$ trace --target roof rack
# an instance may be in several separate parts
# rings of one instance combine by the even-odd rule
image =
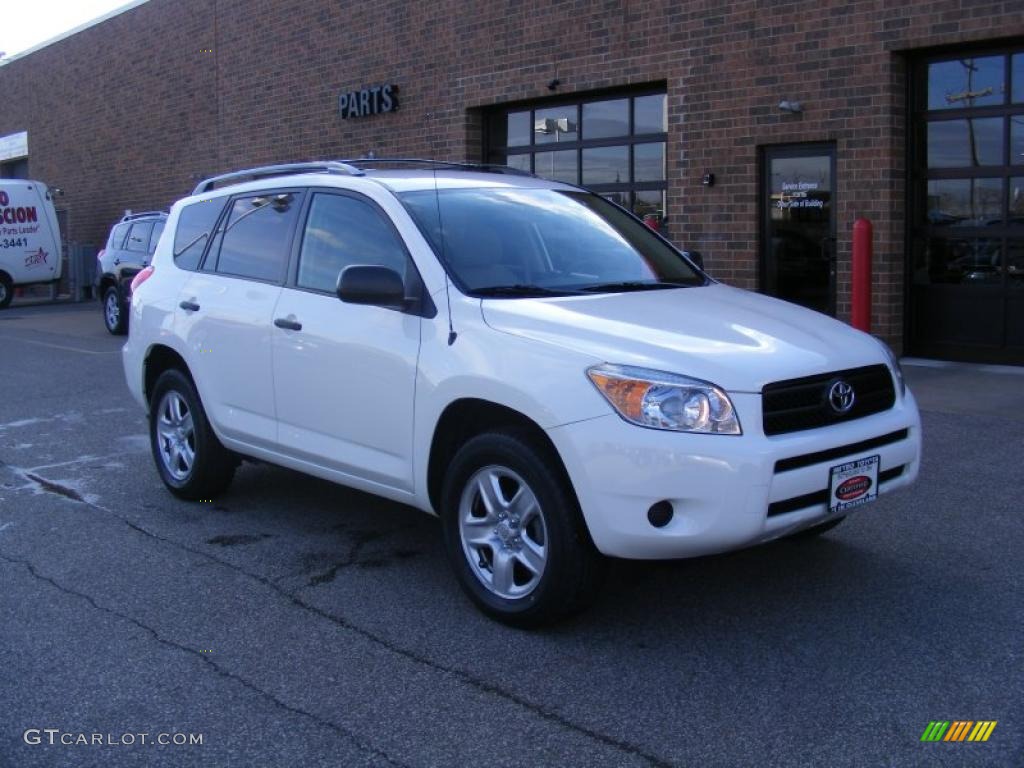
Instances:
[[[193,195],[201,194],[212,190],[218,185],[228,181],[237,182],[244,180],[253,180],[270,177],[291,175],[305,173],[324,173],[357,176],[364,175],[362,171],[352,165],[345,162],[329,161],[309,162],[285,164],[257,167],[215,176],[201,181],[192,192]]]
[[[139,218],[158,215],[163,216],[168,216],[168,211],[161,211],[153,210],[155,211],[134,212],[126,211],[125,213],[120,221],[122,223],[134,220]]]
[[[346,159],[339,162],[352,166],[364,166],[374,164],[408,164],[432,166],[456,169],[535,177],[535,174],[504,165],[494,164],[484,164],[455,161],[446,161],[417,158],[387,158],[365,157],[364,158]]]

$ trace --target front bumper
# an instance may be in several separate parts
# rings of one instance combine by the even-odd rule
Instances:
[[[911,484],[919,472],[921,437],[920,419],[915,399],[909,390],[892,409],[860,419],[821,428],[768,437],[761,431],[761,395],[729,394],[742,420],[743,436],[685,434],[649,429],[629,424],[614,414],[547,430],[571,477],[594,543],[603,554],[634,559],[684,558],[732,550],[764,542],[830,520],[827,497],[830,467],[858,458],[880,455],[879,496]],[[652,504],[664,500],[671,502],[674,514],[667,526],[655,528],[646,515]]]

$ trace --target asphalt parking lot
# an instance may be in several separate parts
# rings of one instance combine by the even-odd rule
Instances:
[[[908,378],[922,405],[926,456],[917,487],[868,507],[821,540],[775,544],[726,556],[667,563],[613,563],[603,596],[589,612],[551,629],[530,634],[485,620],[464,598],[448,569],[435,520],[414,510],[268,465],[245,464],[228,493],[210,503],[182,503],[163,489],[149,455],[144,415],[129,398],[120,362],[120,340],[106,335],[96,304],[12,309],[0,314],[0,761],[1,766],[646,766],[1007,766],[1024,764],[1024,535],[1020,487],[1024,448],[1024,374],[953,367],[907,367]],[[921,743],[921,734],[932,720],[995,720],[998,724],[986,743]],[[154,744],[156,736],[198,735],[202,744]],[[80,734],[115,743],[74,744]]]

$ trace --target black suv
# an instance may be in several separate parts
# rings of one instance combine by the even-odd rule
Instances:
[[[112,334],[119,335],[127,332],[128,318],[132,280],[149,262],[163,231],[167,218],[167,212],[152,211],[140,213],[128,213],[112,228],[105,247],[97,256],[97,295],[102,302],[104,322],[108,331]]]

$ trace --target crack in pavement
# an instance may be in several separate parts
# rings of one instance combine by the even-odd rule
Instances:
[[[345,558],[337,562],[325,571],[310,577],[306,586],[310,587],[333,581],[339,571],[360,564],[358,558],[365,546],[375,541],[379,541],[397,533],[413,529],[413,525],[406,525],[383,531],[357,531],[353,532],[354,539]],[[279,585],[283,578],[274,579],[275,586]]]
[[[414,651],[397,645],[385,637],[325,610],[303,598],[298,591],[290,592],[271,578],[249,571],[242,567],[204,551],[152,532],[91,501],[79,497],[77,501],[103,512],[144,536],[187,552],[224,567],[264,585],[286,601],[407,660],[448,676],[479,691],[507,701],[548,722],[628,755],[642,759],[655,768],[672,768],[672,763],[633,744],[575,722],[556,711],[534,702],[500,685],[475,676],[462,669],[444,664]],[[73,491],[50,481],[45,482],[55,488],[49,492],[68,498],[73,498],[58,490]],[[258,691],[254,685],[231,673],[226,673]],[[25,471],[7,465],[21,473]],[[315,715],[309,715],[315,719],[320,719]],[[211,661],[202,655],[204,661]],[[134,622],[131,617],[123,617]]]
[[[0,552],[0,559],[12,564],[22,566],[36,579],[49,584],[62,593],[85,600],[96,610],[119,618],[148,633],[160,644],[193,656],[212,668],[218,676],[236,681],[249,690],[271,701],[275,706],[297,715],[309,718],[320,726],[327,728],[342,736],[361,751],[383,759],[390,764],[402,768],[412,768],[407,764],[401,762],[379,749],[363,742],[353,733],[331,721],[311,712],[293,706],[283,701],[273,694],[237,674],[223,668],[210,657],[194,649],[162,636],[153,628],[131,616],[99,604],[92,596],[61,584],[51,577],[43,574],[29,561],[9,557]]]

